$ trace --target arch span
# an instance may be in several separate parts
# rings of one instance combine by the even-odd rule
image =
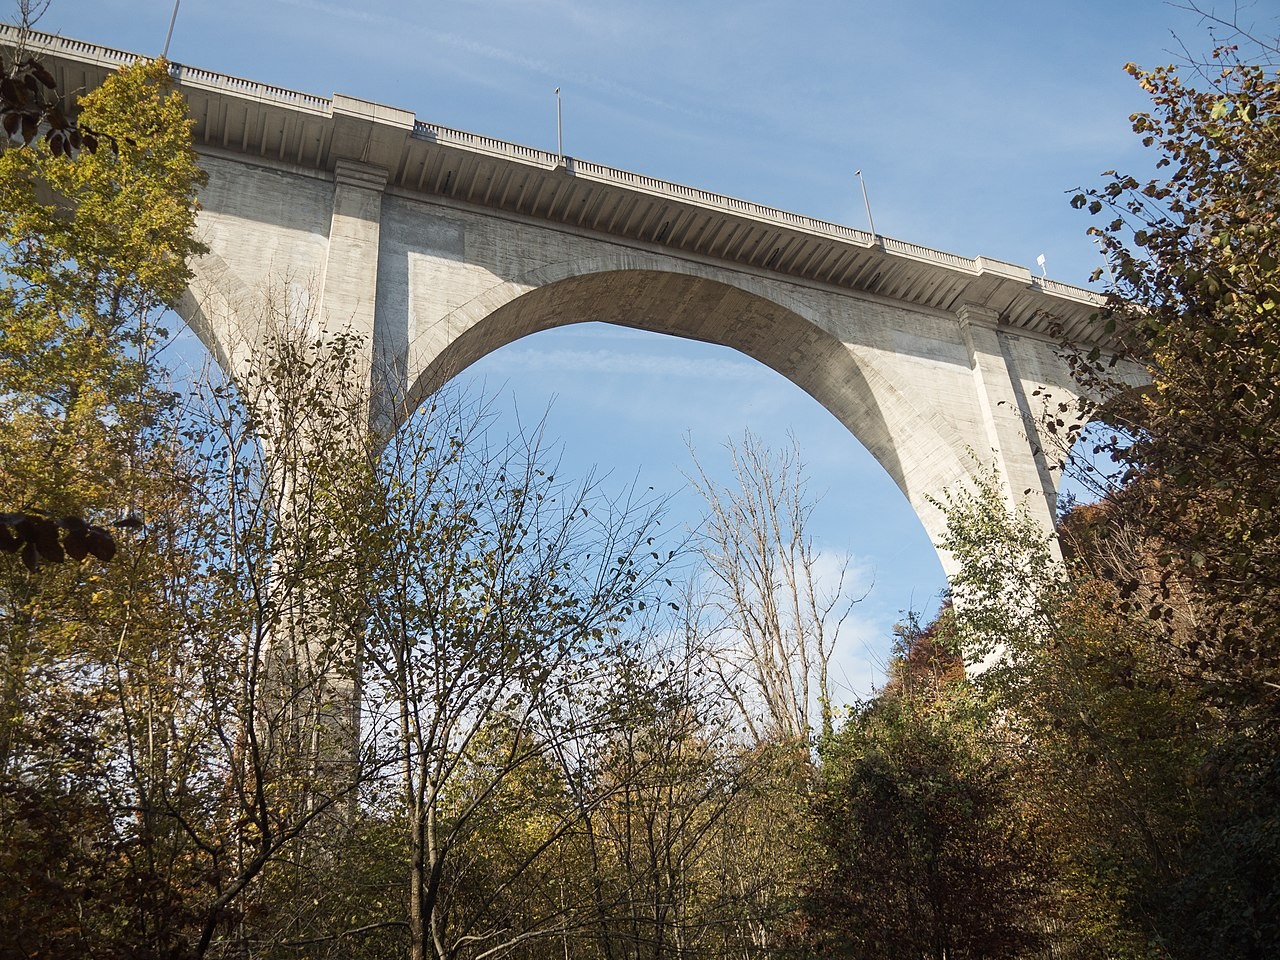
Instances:
[[[234,340],[244,340],[238,335],[240,318],[244,305],[251,302],[246,291],[222,258],[215,253],[208,251],[188,264],[193,275],[175,310],[226,373],[233,373],[236,368]]]
[[[382,430],[397,428],[430,391],[503,345],[539,331],[586,321],[599,321],[722,345],[763,363],[803,389],[842,423],[887,471],[935,541],[945,526],[934,499],[994,462],[1011,501],[1022,500],[1046,529],[1052,528],[1053,483],[1038,452],[1027,406],[1048,387],[1071,394],[1073,381],[1047,338],[1026,319],[1049,297],[1011,268],[959,259],[944,268],[929,251],[902,245],[874,249],[808,237],[803,244],[816,244],[791,273],[769,269],[755,254],[774,240],[742,222],[724,220],[705,240],[735,238],[719,255],[534,216],[433,198],[388,183],[388,169],[344,159],[330,176],[219,158],[213,158],[200,221],[211,252],[198,262],[186,314],[225,367],[241,373],[265,350],[257,291],[278,289],[291,278],[308,278],[308,330],[349,332],[369,350],[360,371],[371,415]],[[819,270],[828,260],[841,265],[833,275]]]
[[[217,253],[208,251],[189,263],[192,276],[176,307],[176,312],[213,356],[226,374],[239,377],[256,368],[268,350],[267,342],[284,330],[318,331],[324,328],[317,315],[316,292],[314,282],[294,280],[286,274],[268,276],[252,287]]]
[[[492,351],[537,332],[576,323],[598,321],[717,344],[735,350],[762,363],[796,384],[836,417],[890,474],[934,539],[941,533],[941,518],[928,496],[967,479],[975,465],[961,460],[962,446],[938,417],[925,415],[872,361],[831,333],[816,317],[803,315],[804,305],[784,305],[759,290],[703,276],[694,270],[658,269],[649,264],[621,267],[613,263],[599,263],[568,270],[564,264],[490,289],[439,321],[449,330],[445,347],[424,363],[408,390],[400,421],[437,388]],[[415,343],[409,354],[424,349]]]

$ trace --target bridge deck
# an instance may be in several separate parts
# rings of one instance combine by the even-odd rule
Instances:
[[[984,257],[969,258],[785,211],[542,150],[420,121],[411,112],[339,94],[325,98],[175,63],[173,71],[196,119],[197,148],[210,153],[228,152],[329,176],[339,157],[359,156],[388,170],[390,189],[422,194],[625,239],[633,243],[892,299],[950,312],[964,302],[994,309],[1005,325],[1047,337],[1057,324],[1069,339],[1088,341],[1101,298],[1091,291],[1034,275],[1028,268]],[[25,43],[44,60],[64,91],[92,89],[111,71],[141,56],[68,38],[32,32]],[[20,36],[17,28],[0,23],[0,44],[14,44]]]

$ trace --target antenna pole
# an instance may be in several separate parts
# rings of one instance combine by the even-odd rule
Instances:
[[[180,4],[180,0],[175,0],[170,22],[162,54],[162,59],[167,59],[170,44]]]
[[[873,236],[878,236],[872,216],[868,198],[866,186],[860,168],[854,172],[860,182],[863,197],[870,230]]]
[[[564,154],[563,148],[562,125],[561,89],[559,86],[555,88],[555,92],[557,103],[557,138],[558,154],[563,160]]]

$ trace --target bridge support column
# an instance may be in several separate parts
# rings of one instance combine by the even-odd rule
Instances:
[[[267,631],[264,661],[272,753],[298,778],[291,801],[312,810],[325,803],[340,822],[354,811],[360,772],[361,679],[365,613],[360,590],[365,554],[357,537],[371,522],[365,508],[371,501],[367,459],[371,446],[367,425],[368,392],[359,375],[360,357],[350,355],[346,346],[327,341],[318,345],[309,332],[299,330],[296,341],[276,340],[279,375],[265,383],[264,398],[256,405],[271,420],[267,435],[274,438],[262,472],[269,499],[266,509],[272,568],[265,603]]]
[[[1048,533],[1055,529],[1053,490],[1052,480],[1043,475],[1044,460],[1034,435],[1034,426],[1025,421],[1016,385],[997,331],[998,314],[989,308],[971,304],[962,304],[956,312],[969,356],[971,369],[989,449],[994,458],[998,477],[1011,507],[1023,507]],[[977,450],[976,454],[982,459],[988,450]]]
[[[266,393],[275,415],[295,421],[289,428],[276,429],[284,446],[278,467],[281,554],[277,559],[277,602],[283,609],[281,628],[271,639],[269,673],[290,711],[282,730],[289,749],[310,764],[309,804],[320,794],[345,797],[335,810],[340,816],[354,810],[359,757],[362,630],[354,572],[358,552],[342,531],[358,527],[359,492],[344,497],[345,486],[361,480],[360,467],[374,446],[369,428],[374,382],[374,327],[383,194],[388,171],[372,164],[339,159],[336,167],[330,226],[314,315],[298,340],[285,342],[289,332],[281,331],[275,348],[293,364],[281,386]],[[289,386],[302,395],[288,395]]]
[[[332,217],[321,283],[319,317],[321,335],[351,334],[364,352],[360,386],[366,395],[370,393],[374,344],[376,295],[381,226],[382,199],[388,176],[386,168],[350,160],[337,160]]]

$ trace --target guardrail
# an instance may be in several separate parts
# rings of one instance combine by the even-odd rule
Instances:
[[[976,258],[969,258],[902,241],[892,238],[884,237],[882,240],[885,251],[928,263],[938,263],[970,273],[978,273],[980,268]]]
[[[170,74],[179,82],[227,91],[265,101],[273,101],[291,105],[301,105],[316,111],[327,112],[332,108],[330,99],[194,67],[173,63]],[[29,30],[25,38],[28,47],[34,51],[53,55],[64,54],[80,59],[125,66],[152,58],[82,41]],[[19,27],[5,23],[0,23],[0,43],[16,43],[23,34]]]
[[[570,175],[587,177],[604,182],[642,189],[651,193],[694,202],[704,206],[726,210],[851,241],[866,247],[875,246],[877,238],[865,231],[663,180],[530,147],[422,121],[415,121],[413,133],[415,138],[477,150],[490,154],[530,161],[546,169],[552,169],[563,164]]]
[[[51,52],[65,52],[83,55],[96,60],[106,59],[113,60],[123,65],[128,65],[142,58],[135,54],[86,42],[49,34],[29,30],[24,33],[28,46]],[[12,24],[0,23],[0,41],[7,43],[17,43],[23,36],[24,30]]]
[[[868,232],[747,201],[586,161],[572,160],[574,173],[579,171],[599,180],[640,188],[652,193],[692,201],[701,205],[747,214],[755,218],[797,227],[811,232],[835,236],[869,247],[875,245],[875,237]]]
[[[549,169],[557,166],[561,158],[553,153],[481,135],[420,121],[415,121],[413,132],[415,138],[434,142],[454,144],[496,155],[505,156],[527,161],[532,161]]]
[[[227,90],[262,100],[267,100],[294,105],[301,105],[320,112],[330,112],[332,105],[331,99],[248,80],[237,77],[179,64],[174,64],[175,79],[182,83],[194,83],[206,87]]]
[[[1047,294],[1084,303],[1100,306],[1106,302],[1106,298],[1095,291],[1079,287],[1059,281],[1044,277],[1037,277],[1032,275],[1032,284]]]

